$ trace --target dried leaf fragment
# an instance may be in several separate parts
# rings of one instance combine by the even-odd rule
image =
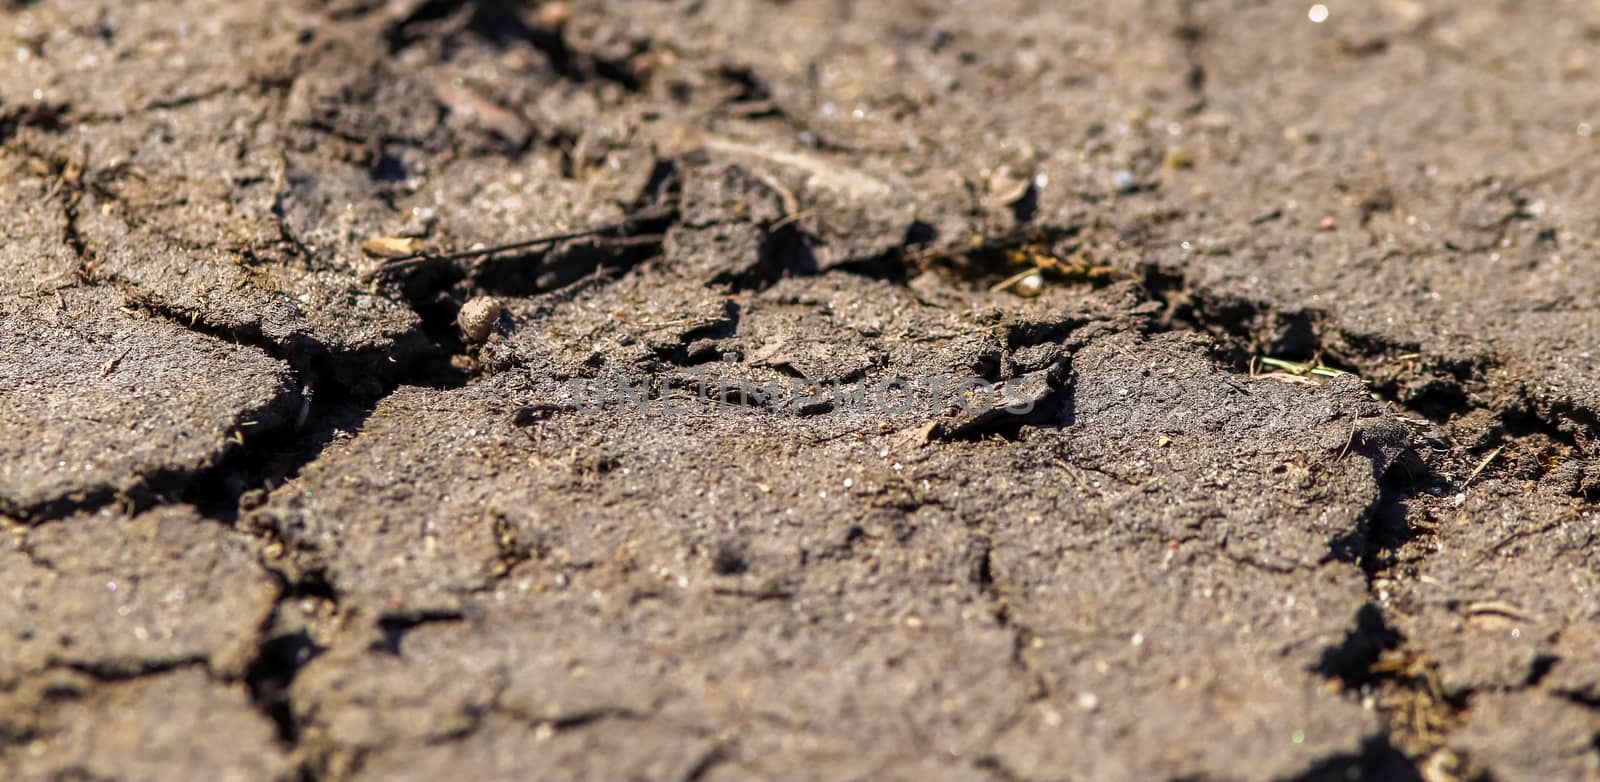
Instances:
[[[368,239],[362,243],[361,248],[364,253],[371,257],[380,258],[400,258],[415,255],[421,246],[421,241],[414,237],[384,236],[375,236]]]

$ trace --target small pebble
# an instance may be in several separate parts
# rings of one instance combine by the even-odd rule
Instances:
[[[485,341],[499,323],[503,313],[503,307],[497,298],[487,296],[480,296],[467,301],[458,314],[457,321],[463,340],[469,344],[480,344]]]
[[[538,9],[535,17],[538,24],[547,29],[554,29],[564,26],[570,19],[572,15],[572,9],[569,3],[560,1],[541,4]]]

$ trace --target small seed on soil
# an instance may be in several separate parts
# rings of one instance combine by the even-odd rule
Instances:
[[[1033,185],[1031,176],[1014,173],[1008,165],[1001,165],[990,174],[986,183],[992,202],[1001,205],[1010,205],[1024,198]]]
[[[470,344],[478,344],[484,342],[498,324],[503,313],[503,307],[499,300],[490,296],[480,296],[467,301],[458,314],[457,321],[463,340]]]
[[[361,246],[362,251],[371,257],[384,258],[399,258],[414,254],[419,248],[421,244],[417,238],[411,237],[387,236],[377,236],[367,239]]]

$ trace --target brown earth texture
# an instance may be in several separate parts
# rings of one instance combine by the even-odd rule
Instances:
[[[0,20],[0,780],[1356,780],[1600,780],[1600,6],[1578,0],[1136,0],[1098,3],[1039,0],[286,0],[3,0]]]

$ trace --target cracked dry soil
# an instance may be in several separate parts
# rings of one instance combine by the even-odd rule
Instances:
[[[1600,777],[1600,456],[1600,253],[1593,125],[1600,122],[1600,13],[1579,1],[1333,3],[1319,24],[1301,3],[1194,0],[1101,3],[796,0],[296,0],[259,7],[216,0],[10,0],[0,18],[0,779],[390,780],[395,779],[1576,780]],[[954,394],[893,410],[783,393],[940,376],[1012,382],[1032,411],[971,413]],[[644,409],[622,398],[590,411],[572,383],[586,379],[649,389]],[[515,251],[445,261],[444,253],[596,228],[595,232]],[[1345,373],[1317,380],[1262,371],[1261,357],[1320,362]],[[489,296],[477,333],[464,338],[455,321],[468,300]],[[426,255],[402,264],[369,253],[372,238]]]

